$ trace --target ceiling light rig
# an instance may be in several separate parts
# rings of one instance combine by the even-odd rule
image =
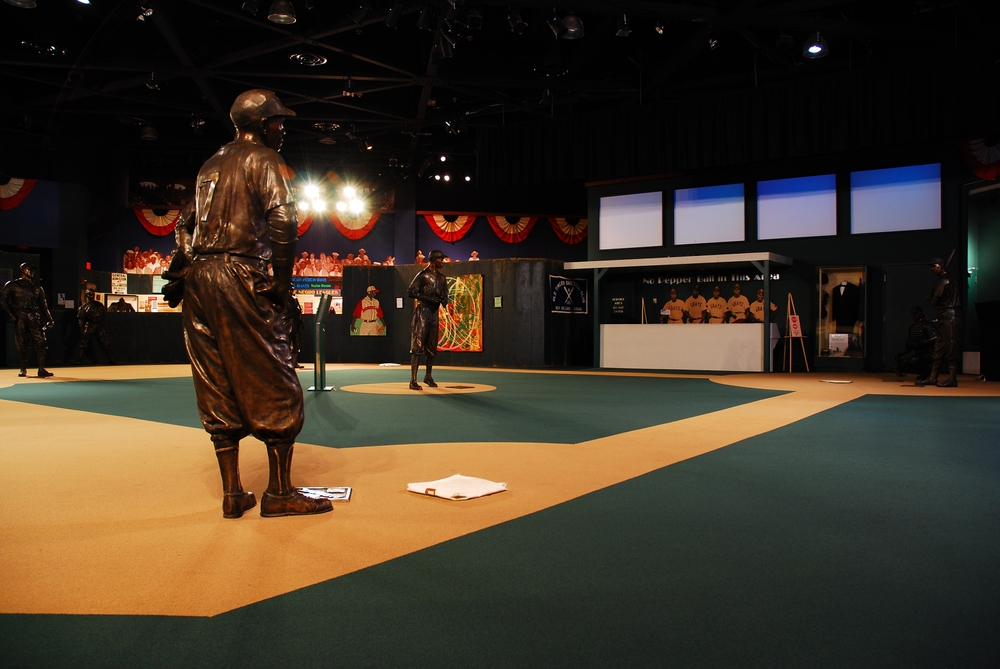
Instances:
[[[363,93],[354,90],[352,78],[349,75],[346,80],[344,88],[342,92],[342,96],[352,98],[362,98]]]
[[[828,53],[829,49],[826,41],[818,31],[810,34],[803,47],[803,57],[809,59],[817,59],[825,57]]]
[[[528,26],[528,25],[521,17],[517,10],[512,7],[508,13],[507,19],[512,31],[516,34],[520,35],[524,33]]]
[[[368,0],[363,0],[358,6],[349,16],[350,19],[359,26],[361,26],[373,7],[372,3]]]
[[[631,32],[630,25],[626,14],[622,13],[619,17],[618,22],[618,29],[616,33],[616,37],[628,37]]]
[[[141,4],[136,7],[138,13],[136,17],[136,21],[144,22],[153,15],[153,8]]]
[[[267,17],[270,22],[281,25],[290,25],[296,23],[296,18],[294,8],[292,4],[289,0],[274,0],[271,6]]]
[[[395,29],[402,13],[402,2],[393,2],[390,7],[390,8],[383,21],[386,26]]]
[[[324,132],[332,132],[337,130],[341,127],[339,124],[330,122],[318,122],[311,125],[315,129]]]
[[[64,56],[67,54],[67,50],[54,45],[44,45],[28,41],[22,41],[21,44],[26,50],[42,55],[46,55],[55,57]]]
[[[309,53],[294,53],[289,55],[289,60],[294,63],[302,66],[311,67],[325,65],[329,60],[325,57],[317,54]]]

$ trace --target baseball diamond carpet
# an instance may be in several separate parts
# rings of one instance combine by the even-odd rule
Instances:
[[[181,366],[57,369],[57,380],[15,379],[16,370],[0,370],[0,667],[432,667],[987,667],[1000,662],[1000,387],[963,379],[958,389],[917,388],[885,377],[760,374],[710,377],[603,372],[555,373],[450,368],[435,371],[440,389],[405,395],[406,370],[359,366],[329,367],[334,393],[307,393],[307,425],[297,446],[293,476],[299,485],[351,485],[356,494],[329,514],[310,518],[262,519],[254,509],[239,521],[221,518],[218,470],[195,410],[189,370]],[[455,503],[405,492],[406,483],[457,473],[508,482],[508,493]],[[267,482],[263,445],[247,438],[241,451],[244,484],[260,495]]]

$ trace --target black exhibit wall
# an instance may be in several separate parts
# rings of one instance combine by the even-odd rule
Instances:
[[[554,314],[549,307],[549,275],[586,278],[588,273],[564,271],[562,262],[539,259],[502,259],[490,261],[448,263],[442,270],[447,275],[481,274],[483,278],[483,350],[478,352],[439,352],[435,360],[438,365],[492,367],[592,367],[592,327],[587,314]],[[328,314],[325,327],[327,361],[341,363],[373,363],[394,362],[406,366],[410,360],[410,327],[414,301],[406,296],[407,286],[422,266],[412,264],[392,267],[345,267],[343,281],[343,314]],[[350,332],[355,307],[366,294],[368,286],[376,286],[387,332],[386,336],[353,336]],[[308,314],[302,338],[301,363],[314,360],[315,317]],[[495,306],[494,297],[499,297],[501,306]]]
[[[974,180],[953,144],[938,144],[869,152],[832,155],[702,171],[679,176],[590,185],[588,199],[590,230],[588,239],[590,260],[769,252],[792,258],[793,266],[771,268],[781,277],[771,285],[771,300],[781,308],[776,320],[783,329],[787,293],[791,292],[802,321],[811,365],[815,363],[819,296],[819,268],[864,266],[867,270],[864,370],[880,371],[896,351],[883,351],[883,274],[887,265],[923,263],[936,256],[947,258],[954,248],[951,272],[965,292],[967,258],[966,231],[962,211],[963,185]],[[940,163],[942,182],[942,218],[941,229],[851,235],[850,172],[920,164]],[[837,178],[837,232],[836,236],[765,240],[757,240],[756,181],[836,173]],[[746,241],[704,244],[675,245],[673,222],[674,191],[678,189],[743,183]],[[601,197],[655,191],[663,191],[663,246],[601,251],[599,247],[600,223],[598,216]],[[914,289],[921,300],[929,291],[934,279],[928,268],[924,283]],[[751,266],[727,269],[729,275],[755,276],[760,273]],[[761,281],[750,281],[751,293],[744,282],[744,293],[753,301]],[[608,308],[603,282],[600,308]],[[624,316],[638,323],[638,310]],[[932,315],[930,304],[925,302],[918,303]],[[707,273],[713,268],[707,267],[693,270]],[[691,293],[681,290],[681,300]],[[723,297],[730,297],[723,284]],[[842,364],[833,359],[823,363]]]

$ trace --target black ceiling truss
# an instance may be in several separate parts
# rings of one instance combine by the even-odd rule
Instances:
[[[12,37],[0,44],[0,79],[17,92],[12,114],[0,117],[0,128],[25,127],[24,115],[40,118],[30,131],[55,138],[92,118],[91,129],[126,142],[113,117],[139,118],[166,127],[157,143],[126,139],[135,152],[164,151],[174,141],[210,150],[232,132],[227,107],[239,91],[257,86],[275,90],[298,115],[288,126],[288,148],[314,160],[414,164],[433,151],[473,155],[478,128],[665,99],[699,90],[716,91],[791,80],[861,65],[874,54],[891,54],[895,48],[956,49],[960,32],[988,38],[983,14],[972,0],[890,0],[882,4],[850,0],[705,0],[682,4],[639,0],[576,0],[569,6],[547,0],[519,0],[514,6],[529,24],[524,35],[515,35],[507,24],[507,0],[379,0],[359,25],[345,14],[350,3],[316,3],[314,11],[295,1],[299,23],[282,27],[266,20],[266,1],[255,16],[243,10],[240,0],[149,0],[152,15],[144,22],[135,21],[135,5],[124,1],[110,8],[93,7],[58,13],[44,8],[35,11],[0,6]],[[90,36],[63,58],[18,51],[18,28],[37,18],[38,25],[62,35],[82,33],[72,21],[94,23]],[[560,15],[573,10],[587,25],[585,38],[572,42],[557,39],[544,23],[554,10]],[[829,59],[802,63],[801,47],[805,34],[818,31],[835,46]],[[301,68],[287,58],[300,50],[328,59],[325,65]],[[614,37],[615,23],[625,13],[635,27],[629,38]],[[435,15],[427,30],[418,29],[415,18],[428,5]],[[204,138],[192,139],[193,118],[210,121]],[[392,6],[398,5],[400,20],[393,30],[382,24]],[[483,16],[482,29],[469,28],[467,14],[473,8]],[[996,46],[972,45],[983,58],[996,57]],[[373,141],[374,151],[361,154],[355,145],[361,138]],[[334,132],[312,129],[312,123],[340,124]],[[147,88],[154,71],[161,90]],[[441,41],[455,42],[452,55]],[[709,39],[717,40],[718,50],[709,49]],[[331,136],[337,144],[318,142]]]

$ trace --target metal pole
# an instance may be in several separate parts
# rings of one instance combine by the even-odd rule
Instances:
[[[309,391],[329,391],[334,390],[334,386],[326,386],[326,374],[325,365],[326,361],[325,346],[325,321],[328,315],[331,298],[330,294],[325,294],[320,297],[314,327],[314,385],[308,388]]]

